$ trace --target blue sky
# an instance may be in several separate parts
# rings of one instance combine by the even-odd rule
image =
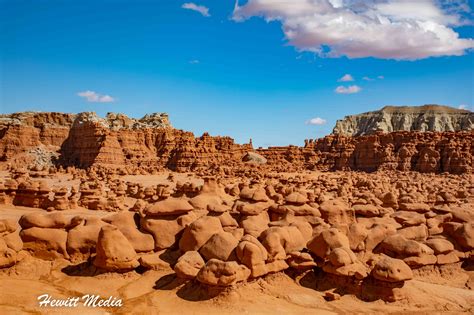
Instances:
[[[421,0],[426,6],[408,11],[428,12],[417,16],[407,16],[406,1],[369,0],[370,9],[357,7],[357,0],[319,0],[330,4],[331,16],[313,0],[296,0],[280,6],[276,0],[252,0],[239,2],[219,0],[185,1],[173,0],[141,1],[0,1],[0,114],[27,110],[73,112],[94,111],[101,115],[111,112],[122,112],[133,117],[141,117],[148,112],[167,112],[175,128],[193,131],[198,136],[207,131],[212,135],[229,135],[241,144],[252,138],[255,146],[303,144],[304,139],[320,137],[330,133],[336,121],[346,115],[377,109],[385,105],[419,105],[433,103],[474,108],[474,60],[472,45],[472,1],[449,1],[460,5],[454,8],[436,0]],[[406,32],[398,21],[441,26],[432,30],[438,37],[424,37],[425,33]],[[352,34],[343,26],[333,29],[331,22],[337,16],[359,21],[363,28]],[[383,28],[369,19],[371,11],[391,19]],[[323,34],[310,29],[314,21]],[[347,73],[352,81],[339,81]],[[308,17],[308,8],[315,11]]]

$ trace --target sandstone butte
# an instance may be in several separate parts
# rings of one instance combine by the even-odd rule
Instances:
[[[36,297],[46,293],[63,297],[91,294],[124,299],[121,309],[102,308],[98,310],[123,314],[181,313],[191,307],[197,314],[285,313],[289,314],[394,313],[472,313],[474,302],[474,213],[473,130],[376,132],[359,136],[335,134],[319,139],[306,140],[304,146],[253,148],[251,143],[240,145],[228,137],[196,136],[172,127],[166,114],[152,114],[136,120],[117,113],[100,118],[93,114],[29,113],[0,115],[0,313],[39,312]]]

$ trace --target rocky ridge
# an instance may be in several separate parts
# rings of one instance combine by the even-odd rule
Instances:
[[[306,140],[304,147],[292,146],[254,149],[251,143],[239,145],[231,137],[213,137],[206,133],[196,138],[193,133],[172,128],[166,114],[147,115],[141,119],[133,119],[121,114],[108,114],[106,118],[101,118],[93,113],[68,114],[50,113],[20,113],[0,116],[0,168],[15,168],[28,165],[30,169],[54,169],[63,167],[94,168],[115,168],[126,174],[151,173],[166,169],[182,172],[191,171],[202,171],[213,174],[232,174],[257,170],[285,171],[322,170],[328,171],[343,170],[356,170],[370,172],[381,170],[415,171],[427,173],[437,173],[446,172],[459,174],[472,172],[474,163],[474,133],[470,131],[446,132],[425,132],[401,131],[358,136],[330,135],[323,138]]]
[[[354,115],[347,116],[343,119],[337,121],[333,130],[333,134],[356,136],[371,134],[378,132],[411,131],[432,131],[436,132],[457,131],[470,131],[474,130],[474,113],[468,110],[458,109],[446,106],[434,105],[425,105],[423,106],[385,106],[380,110]]]

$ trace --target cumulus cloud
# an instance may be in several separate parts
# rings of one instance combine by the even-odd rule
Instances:
[[[105,103],[114,102],[115,100],[116,99],[109,95],[104,95],[97,93],[93,91],[87,90],[88,91],[78,92],[77,95],[79,96],[86,99],[89,102],[94,102]]]
[[[362,88],[356,85],[351,85],[351,86],[344,87],[346,86],[338,86],[335,90],[336,93],[341,94],[354,94],[359,92],[363,89]]]
[[[457,107],[460,109],[465,110],[469,110],[469,106],[465,104],[462,104]]]
[[[206,17],[210,17],[209,10],[207,7],[193,3],[184,3],[182,6],[183,9],[187,9],[192,10],[198,12],[202,15]]]
[[[348,74],[346,74],[337,81],[339,82],[349,82],[354,81],[354,77],[353,79],[352,75]]]
[[[201,62],[199,60],[195,59],[191,60],[188,62],[191,64],[198,64]]]
[[[280,21],[286,40],[300,51],[311,51],[323,57],[332,57],[347,56],[351,58],[373,57],[385,59],[410,60],[422,59],[435,56],[462,55],[469,49],[474,48],[474,40],[470,38],[461,38],[452,28],[465,24],[464,13],[469,7],[467,2],[459,0],[300,0],[248,0],[243,6],[236,3],[233,15],[234,21],[243,21],[254,16],[260,16],[269,21]],[[456,5],[452,3],[461,3],[464,5]]]
[[[327,121],[326,120],[319,117],[314,117],[316,118],[313,118],[307,121],[306,122],[307,125],[325,125]]]

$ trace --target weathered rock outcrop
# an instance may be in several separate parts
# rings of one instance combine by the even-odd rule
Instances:
[[[236,144],[231,137],[213,137],[206,133],[196,138],[192,133],[171,128],[166,114],[147,115],[140,120],[129,118],[122,114],[108,114],[106,118],[100,118],[93,113],[68,114],[48,113],[21,113],[0,116],[0,167],[18,168],[28,165],[30,169],[43,169],[63,167],[120,169],[123,174],[152,173],[166,168],[176,171],[203,171],[215,174],[233,174],[258,170],[277,171],[326,170],[357,170],[369,172],[380,170],[398,170],[403,171],[463,173],[472,172],[474,161],[474,132],[468,131],[431,132],[411,131],[382,132],[360,136],[330,135],[320,139],[306,141],[303,147],[294,146],[253,149],[252,144]],[[66,207],[63,203],[59,191],[57,201],[52,207],[58,209]],[[462,111],[458,116],[465,116],[472,122],[470,111]]]
[[[437,132],[452,131],[459,131],[463,130],[467,131],[474,130],[474,113],[467,110],[457,109],[448,106],[432,105],[426,105],[422,106],[387,106],[377,111],[368,112],[356,115],[345,116],[343,120],[338,120],[332,134],[356,136],[380,132],[409,131],[433,131]]]
[[[474,164],[474,132],[470,131],[450,132],[418,132],[400,131],[386,134],[382,133],[356,137],[337,135],[332,135],[312,141],[306,141],[306,150],[311,149],[317,156],[316,168],[330,170],[357,170],[370,172],[378,170],[393,170],[427,172],[442,172],[459,173],[472,172]]]

